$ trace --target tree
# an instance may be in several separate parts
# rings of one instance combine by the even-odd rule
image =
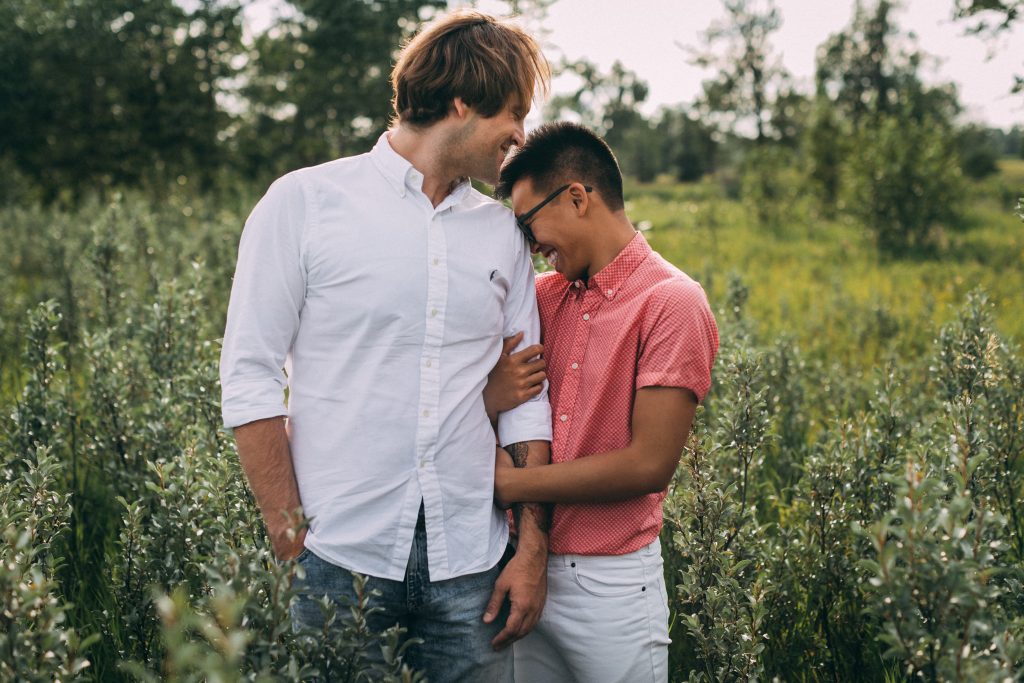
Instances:
[[[972,22],[967,32],[993,38],[1006,31],[1019,19],[1024,15],[1024,0],[954,0],[954,18]],[[1024,75],[1015,75],[1012,90],[1014,94],[1024,92]]]
[[[993,134],[1002,131],[993,131],[978,125],[968,125],[959,130],[956,137],[961,169],[967,177],[979,179],[998,172],[997,160],[999,155],[996,138]]]
[[[643,181],[652,180],[665,167],[658,161],[660,143],[650,123],[638,108],[647,99],[648,84],[617,60],[608,74],[603,73],[597,65],[584,59],[574,61],[562,61],[556,70],[559,74],[571,74],[577,79],[578,85],[575,90],[552,97],[546,109],[546,119],[557,119],[571,116],[579,118],[580,122],[601,134],[616,154],[624,173]]]
[[[852,21],[846,28],[830,37],[819,47],[816,66],[816,92],[832,101],[838,109],[841,117],[858,127],[866,117],[888,114],[910,107],[910,114],[916,118],[929,116],[952,120],[960,110],[955,87],[949,84],[926,88],[919,76],[920,67],[931,58],[917,48],[911,36],[902,32],[892,19],[892,11],[898,5],[890,0],[880,0],[871,8],[866,8],[861,0],[857,0]]]
[[[893,1],[879,0],[869,8],[858,0],[849,26],[828,38],[818,51],[816,75],[816,101],[811,127],[805,139],[810,171],[809,180],[826,211],[831,211],[845,183],[849,210],[858,215],[875,234],[880,248],[891,253],[923,247],[933,226],[954,218],[960,193],[959,161],[955,152],[953,120],[961,108],[953,85],[925,86],[917,73],[926,58],[892,20]]]
[[[718,145],[714,138],[715,131],[701,121],[700,117],[691,110],[680,107],[663,109],[655,129],[658,137],[662,142],[661,148],[663,156],[660,164],[663,170],[672,172],[679,181],[688,182],[700,180],[702,176],[714,170]]]
[[[976,21],[971,28],[971,32],[1002,31],[1007,29],[1024,14],[1024,0],[954,0],[954,9],[955,17],[959,19],[972,19]],[[995,24],[989,21],[994,18],[996,19]]]
[[[391,114],[390,68],[403,39],[413,34],[421,19],[430,17],[435,9],[444,5],[443,0],[395,0],[385,3],[360,0],[294,0],[296,13],[258,37],[255,46],[254,68],[244,92],[251,108],[247,130],[237,143],[244,168],[254,174],[269,178],[288,170],[367,150],[388,125]]]
[[[612,143],[625,127],[634,122],[641,116],[637,110],[638,106],[647,99],[648,85],[632,71],[625,68],[621,62],[615,61],[609,74],[603,73],[596,64],[584,59],[573,61],[563,60],[556,68],[556,73],[572,75],[577,80],[577,87],[569,92],[553,96],[545,109],[545,117],[551,119],[563,118],[567,115],[578,117],[581,123],[595,130]],[[620,132],[613,132],[618,125]]]
[[[929,245],[932,230],[941,225],[948,225],[957,218],[963,187],[958,160],[945,122],[932,119],[916,120],[909,111],[899,111],[877,117],[872,126],[864,126],[856,134],[854,142],[858,153],[849,156],[847,187],[849,208],[873,234],[881,252],[897,255],[924,249]]]
[[[152,182],[161,183],[196,168],[211,168],[219,164],[218,135],[228,118],[215,99],[219,88],[234,75],[230,62],[240,49],[240,10],[237,4],[205,0],[190,12],[171,0],[126,0],[116,3],[93,0],[41,3],[16,0],[0,5],[0,144],[22,173],[43,187],[49,200],[66,193],[74,197],[91,188]]]
[[[840,194],[842,166],[846,153],[844,144],[843,127],[836,114],[836,108],[826,96],[819,94],[815,99],[809,124],[803,141],[804,151],[808,160],[806,179],[825,213],[831,216],[836,206]]]
[[[757,5],[755,0],[722,0],[728,16],[725,21],[713,23],[703,34],[707,44],[704,50],[693,55],[693,62],[701,67],[717,69],[717,75],[703,83],[703,104],[710,114],[723,116],[729,123],[729,128],[735,133],[745,125],[752,126],[756,143],[760,144],[779,136],[778,121],[773,119],[772,111],[789,76],[773,56],[769,38],[782,25],[782,18],[773,0],[766,0],[762,7]]]

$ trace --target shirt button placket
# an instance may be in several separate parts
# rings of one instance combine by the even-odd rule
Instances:
[[[418,456],[417,466],[422,470],[429,469],[433,460],[433,452],[436,445],[439,426],[437,422],[440,386],[440,346],[444,331],[444,314],[443,303],[447,298],[447,273],[444,267],[445,237],[442,228],[442,217],[434,213],[428,218],[427,225],[428,256],[427,319],[422,362],[423,371],[420,388],[420,429],[418,435]],[[424,490],[425,498],[434,497]]]

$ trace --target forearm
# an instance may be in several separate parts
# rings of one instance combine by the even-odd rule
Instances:
[[[264,519],[270,536],[276,548],[280,547],[291,527],[289,517],[301,504],[291,456],[285,421],[281,416],[252,422],[235,428],[234,433],[241,463]]]
[[[600,453],[570,461],[526,469],[505,468],[496,482],[499,499],[506,501],[529,501],[541,503],[602,503],[619,501],[665,490],[676,467],[644,454],[639,447],[631,446],[623,449]]]
[[[543,502],[523,502],[512,506],[519,537],[519,549],[535,551],[546,556],[548,544],[548,533],[551,509]],[[516,472],[533,471],[550,463],[550,447],[547,442],[537,441],[510,444],[506,448],[512,457]]]

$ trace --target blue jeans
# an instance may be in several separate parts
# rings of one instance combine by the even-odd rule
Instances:
[[[397,624],[407,629],[405,638],[420,638],[423,642],[410,647],[405,654],[405,662],[415,670],[424,672],[431,683],[462,681],[513,682],[513,656],[511,647],[496,653],[490,643],[504,625],[507,615],[506,607],[491,624],[483,624],[482,617],[496,581],[509,556],[487,571],[432,583],[428,577],[426,532],[421,510],[404,582],[369,577],[366,588],[380,593],[370,598],[368,607],[380,609],[367,616],[367,625],[372,631],[381,632]],[[317,601],[325,594],[338,605],[338,619],[349,617],[349,605],[356,601],[351,572],[321,559],[307,549],[296,559],[305,570],[306,578],[297,585],[299,596],[292,606],[291,615],[296,628],[309,627],[318,630],[322,629],[323,615]],[[370,662],[383,662],[383,656],[378,647],[364,654]]]

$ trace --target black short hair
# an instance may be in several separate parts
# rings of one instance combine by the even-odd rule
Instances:
[[[525,142],[503,166],[495,193],[498,199],[510,198],[513,185],[521,179],[529,178],[537,194],[545,194],[566,183],[579,182],[593,187],[611,211],[618,211],[624,208],[622,177],[618,162],[606,142],[585,126],[570,122],[555,122],[542,125],[531,133]]]

